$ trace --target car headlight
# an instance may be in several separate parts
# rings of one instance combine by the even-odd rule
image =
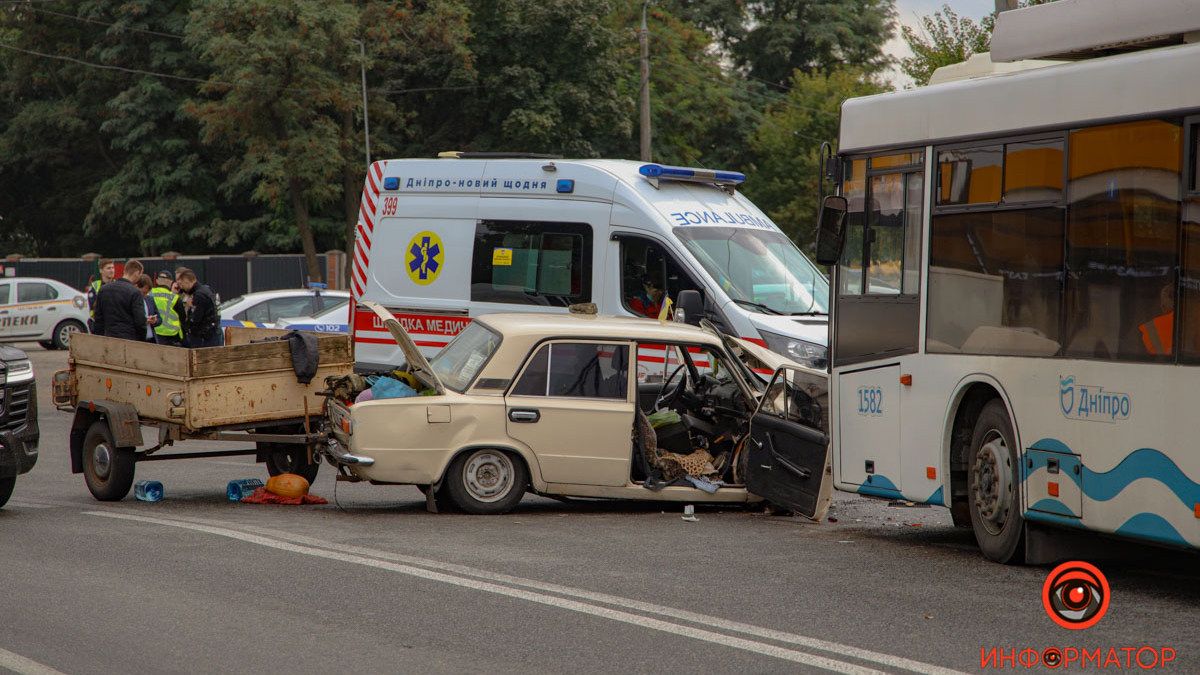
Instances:
[[[768,349],[785,356],[802,365],[823,370],[827,367],[827,347],[818,344],[766,331],[760,330],[761,335]]]
[[[18,383],[30,381],[34,380],[34,374],[32,365],[30,359],[24,359],[15,361],[7,362],[6,383]]]

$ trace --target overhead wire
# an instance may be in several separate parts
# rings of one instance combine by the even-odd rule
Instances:
[[[230,82],[178,75],[116,65],[96,63],[64,55],[41,52],[11,45],[0,42],[1,48],[49,59],[64,61],[88,67],[130,73],[201,84],[208,84],[236,88],[241,88],[247,85]],[[463,85],[459,86],[421,87],[398,89],[370,90],[378,94],[396,94],[438,91],[453,91],[479,88],[478,85]],[[301,93],[326,93],[328,89],[296,87],[274,87],[279,91],[289,91]]]
[[[125,26],[121,24],[102,21],[95,19],[55,11],[37,7],[30,7],[33,11],[65,18],[87,23],[112,27],[119,27],[122,31],[126,31],[146,34],[183,40],[185,36],[177,34]]]

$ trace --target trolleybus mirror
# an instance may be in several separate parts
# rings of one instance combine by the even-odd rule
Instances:
[[[821,265],[835,265],[841,257],[844,239],[844,225],[849,203],[843,196],[830,195],[823,200],[817,223],[816,260]]]

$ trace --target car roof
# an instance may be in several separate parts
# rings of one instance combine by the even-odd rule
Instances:
[[[278,297],[284,297],[301,295],[316,294],[318,289],[280,289],[247,293],[239,296],[243,300],[253,300]],[[320,289],[320,294],[335,297],[348,297],[350,292],[343,290],[339,290]]]
[[[660,322],[652,319],[621,317],[602,315],[547,313],[497,313],[479,316],[476,320],[506,337],[534,336],[548,338],[560,336],[628,340],[668,342],[703,342],[713,344],[721,344],[718,337],[700,328],[678,322]]]

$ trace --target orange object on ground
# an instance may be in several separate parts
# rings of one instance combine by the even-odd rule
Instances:
[[[329,503],[325,499],[315,495],[309,494],[293,497],[285,497],[271,493],[264,487],[259,487],[250,495],[241,500],[242,503],[259,504],[308,505],[320,505]]]
[[[293,473],[283,473],[278,475],[270,477],[266,483],[265,488],[270,492],[276,495],[290,498],[303,496],[308,493],[310,485],[308,481],[303,477]]]

